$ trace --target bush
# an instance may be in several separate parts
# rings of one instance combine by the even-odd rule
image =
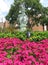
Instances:
[[[27,33],[26,35],[27,31],[23,32],[18,31],[14,31],[12,32],[3,32],[5,33],[1,32],[0,33],[0,38],[4,38],[9,37],[11,38],[14,37],[18,38],[22,40],[26,40],[27,39],[31,41],[38,41],[48,38],[48,31],[42,32],[32,32],[31,30],[31,35],[28,39],[27,37]]]

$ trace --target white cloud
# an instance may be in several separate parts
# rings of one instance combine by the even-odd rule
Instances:
[[[41,2],[44,7],[48,7],[48,0],[40,0],[40,4]]]
[[[13,0],[0,0],[0,20],[1,22],[2,18],[4,18],[7,13],[9,12],[10,6],[13,2]]]
[[[0,0],[0,22],[2,22],[2,18],[4,18],[4,14],[2,13],[7,12],[9,11],[9,7],[7,5],[4,1],[5,0]]]
[[[44,0],[40,0],[41,4],[43,1]]]
[[[5,0],[0,0],[0,12],[6,12],[4,11],[8,12],[9,8],[7,5],[8,4],[3,1]]]

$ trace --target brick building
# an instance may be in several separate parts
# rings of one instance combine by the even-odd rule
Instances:
[[[32,21],[32,18],[29,19],[29,23],[32,24],[33,26],[31,27],[33,31],[47,31],[48,29],[47,29],[47,26],[45,25],[43,26],[42,25],[38,23],[38,26],[35,24],[35,22]],[[34,23],[35,25],[33,25]],[[31,25],[30,25],[31,26]]]
[[[10,25],[9,21],[6,20],[4,23],[4,27],[6,28],[10,27]]]
[[[33,31],[46,31],[47,30],[47,26],[44,25],[44,28],[43,26],[39,24],[38,26],[36,25],[35,24],[32,28]],[[10,25],[9,21],[6,20],[3,24],[3,22],[0,22],[0,28],[2,28],[3,30],[4,27],[7,28],[11,26],[11,23]],[[14,24],[15,27],[19,25]],[[32,21],[33,20],[30,20],[30,24]]]

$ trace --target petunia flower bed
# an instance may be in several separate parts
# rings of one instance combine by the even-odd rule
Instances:
[[[23,41],[17,38],[0,38],[0,65],[48,65],[48,39],[43,40],[39,42],[31,42],[28,40]]]

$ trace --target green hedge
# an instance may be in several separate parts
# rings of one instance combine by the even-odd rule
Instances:
[[[32,41],[40,41],[40,40],[48,38],[48,31],[42,32],[31,32],[33,31],[30,32],[31,34],[30,38],[27,38],[27,34],[26,36],[27,31],[23,32],[15,31],[17,32],[6,32],[2,33],[4,32],[0,33],[0,38],[12,37],[10,38],[14,37],[18,38],[22,40],[30,39],[28,40]]]

